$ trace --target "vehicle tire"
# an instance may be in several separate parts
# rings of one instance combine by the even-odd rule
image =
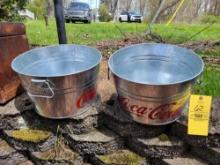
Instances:
[[[119,22],[122,23],[122,19],[120,18],[119,17]]]
[[[70,23],[70,20],[68,19],[65,20],[66,23]]]
[[[75,23],[74,19],[73,21],[72,19],[72,23]]]
[[[82,22],[85,22],[83,23],[89,24],[92,22],[90,20],[86,20]]]
[[[141,19],[140,21],[139,19],[138,23],[142,23]]]

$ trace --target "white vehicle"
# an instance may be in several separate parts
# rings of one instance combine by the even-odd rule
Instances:
[[[119,17],[119,21],[122,22],[137,22],[141,23],[143,19],[143,17],[141,15],[134,12],[128,12],[124,11],[123,13],[122,11]]]

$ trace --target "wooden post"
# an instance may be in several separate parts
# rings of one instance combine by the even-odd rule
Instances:
[[[55,15],[56,19],[57,30],[58,34],[59,44],[66,44],[67,42],[65,27],[64,13],[63,9],[63,5],[62,0],[54,0]]]
[[[20,85],[20,80],[17,74],[12,70],[11,65],[12,60],[19,55],[29,49],[28,41],[26,35],[25,28],[24,24],[18,23],[14,23],[0,22],[0,104],[4,104],[11,99],[22,92]]]

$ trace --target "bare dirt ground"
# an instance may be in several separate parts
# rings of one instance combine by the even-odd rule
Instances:
[[[110,57],[114,52],[123,47],[144,42],[144,40],[143,38],[141,39],[137,37],[133,37],[135,38],[128,38],[121,40],[103,41],[99,42],[96,44],[96,48],[102,53],[103,59],[100,65],[99,79],[98,82],[98,91],[101,97],[102,101],[106,101],[110,98],[112,94],[116,92],[113,80],[113,78],[110,74],[110,79],[108,79],[108,57]]]
[[[100,65],[100,69],[98,83],[98,91],[101,96],[102,101],[107,101],[114,92],[115,94],[115,89],[113,81],[113,79],[110,75],[110,79],[108,81],[108,61],[105,59],[103,59]]]

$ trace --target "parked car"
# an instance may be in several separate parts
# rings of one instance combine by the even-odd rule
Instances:
[[[122,22],[137,22],[141,23],[143,19],[142,15],[138,14],[134,12],[130,12],[124,11],[123,13],[122,11],[119,17],[119,21]]]
[[[64,15],[66,23],[69,23],[71,20],[74,24],[77,20],[78,21],[86,23],[91,23],[92,17],[92,11],[87,3],[77,2],[71,2],[68,8],[65,10]]]

